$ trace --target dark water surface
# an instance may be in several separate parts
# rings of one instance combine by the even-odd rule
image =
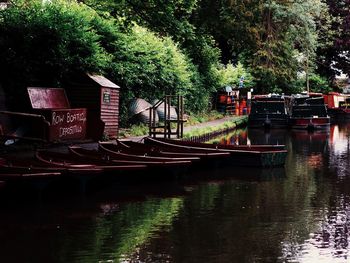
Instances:
[[[287,131],[283,130],[267,133],[257,130],[245,130],[223,139],[231,143],[272,144],[286,144],[289,151],[285,168],[274,169],[226,168],[196,172],[183,181],[178,181],[138,185],[134,184],[117,186],[100,193],[71,197],[67,200],[3,203],[0,212],[0,262],[309,262],[349,262],[350,198],[350,125],[336,125],[326,132]]]

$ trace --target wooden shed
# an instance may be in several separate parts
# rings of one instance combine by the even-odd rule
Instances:
[[[73,107],[83,108],[87,108],[88,114],[88,119],[87,136],[96,140],[100,140],[104,136],[111,138],[118,138],[119,120],[119,93],[120,87],[104,77],[99,75],[87,74],[87,75],[73,82],[71,81],[65,85],[67,95]]]

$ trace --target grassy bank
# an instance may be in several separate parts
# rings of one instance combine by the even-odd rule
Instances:
[[[211,112],[194,115],[191,115],[187,116],[187,120],[184,124],[184,126],[191,126],[210,121],[223,118],[225,115],[221,113],[215,111],[211,111]],[[139,124],[135,125],[131,125],[130,127],[125,128],[121,128],[119,132],[119,136],[120,138],[133,137],[147,135],[149,130],[147,124]]]
[[[218,135],[223,133],[227,133],[247,123],[247,116],[243,116],[241,117],[237,117],[237,119],[233,120],[227,121],[219,125],[200,128],[196,128],[187,132],[184,133],[184,139],[191,140],[206,141]]]
[[[211,137],[216,136],[222,133],[227,133],[235,129],[236,127],[245,125],[247,121],[247,116],[238,116],[233,120],[229,120],[217,125],[207,126],[200,127],[191,129],[187,131],[184,131],[184,139],[190,140],[194,139],[195,140],[206,140]],[[148,135],[148,126],[144,124],[139,125],[134,125],[127,129],[121,129],[119,137],[122,138],[142,136]],[[193,126],[202,123],[214,120],[209,118],[204,120],[204,118],[197,118],[202,121],[190,122],[185,126]]]

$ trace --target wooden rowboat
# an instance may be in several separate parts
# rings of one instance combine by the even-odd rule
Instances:
[[[104,172],[131,171],[146,169],[148,167],[145,165],[136,164],[120,165],[110,164],[99,162],[100,163],[95,162],[91,163],[89,160],[85,160],[82,158],[77,157],[68,153],[64,153],[48,151],[37,151],[36,156],[39,160],[47,164],[48,164],[60,167],[72,168],[79,167],[77,168],[94,169],[100,169],[104,171]]]
[[[123,141],[117,140],[116,143],[109,146],[111,150],[111,148],[116,148],[113,150],[131,154],[135,154],[152,156],[163,157],[181,158],[194,157],[202,159],[200,160],[215,159],[229,156],[229,153],[219,152],[209,152],[205,151],[201,152],[197,151],[198,152],[191,152],[186,149],[182,152],[171,149],[165,147],[150,145],[142,143],[131,141]]]
[[[284,166],[287,154],[287,150],[282,149],[258,148],[234,149],[220,148],[220,146],[207,144],[203,143],[196,143],[186,142],[187,145],[181,145],[185,142],[174,140],[161,140],[148,137],[144,139],[146,145],[147,144],[154,145],[164,147],[171,149],[194,151],[222,152],[226,152],[230,154],[230,159],[229,164],[244,166],[270,167],[275,166]]]
[[[50,183],[57,179],[61,178],[62,174],[61,172],[56,170],[34,169],[33,170],[29,167],[21,167],[9,165],[5,159],[0,159],[0,180],[6,182],[6,189],[17,189],[19,185],[24,186],[24,185],[33,188],[42,189]]]
[[[195,158],[170,158],[152,157],[140,155],[132,155],[113,151],[107,148],[100,147],[100,151],[90,150],[84,149],[78,146],[73,146],[69,148],[72,154],[80,158],[84,158],[93,162],[105,162],[107,161],[111,163],[122,163],[132,165],[144,165],[148,167],[149,171],[148,176],[156,175],[154,176],[160,175],[164,178],[164,175],[172,175],[176,177],[185,173],[190,165],[192,164],[192,160],[198,160]]]
[[[156,161],[171,162],[175,164],[177,163],[179,164],[190,165],[193,161],[198,160],[198,157],[188,157],[178,158],[150,156],[146,155],[129,154],[120,152],[116,147],[114,143],[99,143],[99,150],[102,152],[106,153],[112,158],[119,160],[141,161]]]
[[[24,172],[20,172],[20,173],[15,170],[14,171],[10,171],[3,173],[2,171],[0,174],[0,179],[3,180],[9,180],[28,179],[35,179],[52,178],[56,178],[62,175],[58,172],[27,172],[29,173]]]
[[[68,167],[62,166],[58,166],[46,163],[33,158],[26,159],[6,158],[8,159],[0,158],[0,172],[3,173],[61,173],[62,175],[81,174],[100,174],[104,170],[96,168],[91,169],[91,167],[81,166]]]
[[[163,161],[160,159],[156,161],[151,160],[147,159],[143,159],[142,161],[128,159],[124,160],[116,159],[121,156],[117,154],[111,154],[107,152],[85,149],[79,146],[70,146],[69,149],[72,154],[80,158],[83,158],[92,162],[106,162],[116,164],[125,164],[123,165],[132,164],[137,164],[146,165],[149,167],[159,167],[172,166],[178,164],[178,160],[174,159]],[[200,158],[186,158],[185,161],[195,161]],[[181,162],[184,159],[180,159]]]
[[[235,150],[252,151],[268,151],[283,150],[287,149],[285,145],[242,145],[222,144],[218,144],[202,143],[189,141],[181,140],[176,140],[161,138],[157,138],[156,140],[158,141],[165,142],[173,144],[186,146],[195,147],[207,148],[214,149]],[[152,138],[146,138],[147,140],[150,139],[154,139]]]

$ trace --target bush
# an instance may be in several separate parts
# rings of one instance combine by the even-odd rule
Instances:
[[[243,76],[244,78],[244,87],[252,88],[255,84],[252,76],[247,69],[244,68],[242,64],[239,61],[238,63],[235,67],[230,63],[226,65],[223,65],[216,71],[219,79],[219,87],[227,86],[239,87],[241,77]]]
[[[309,80],[310,90],[314,92],[328,93],[328,92],[332,91],[332,89],[327,80],[327,79],[316,74],[311,74],[309,78]]]
[[[159,38],[153,33],[144,28],[135,25],[129,34],[123,34],[114,45],[114,58],[110,70],[110,75],[112,79],[122,87],[121,94],[121,114],[124,122],[128,119],[127,112],[127,108],[131,100],[136,97],[144,98],[150,102],[156,99],[162,98],[164,95],[175,94],[184,95],[188,106],[188,110],[196,110],[196,98],[193,97],[193,93],[196,89],[196,85],[199,81],[198,73],[196,68],[191,62],[186,55],[182,53],[174,42],[169,38]]]
[[[320,76],[316,74],[310,74],[309,77],[309,83],[310,91],[312,92],[327,93],[333,90],[332,88],[329,84],[326,78]],[[292,83],[291,93],[299,93],[306,90],[306,81],[305,76],[302,76]]]
[[[111,63],[111,57],[101,46],[99,42],[99,36],[92,28],[92,21],[97,15],[93,10],[83,5],[72,2],[57,1],[42,5],[40,1],[15,1],[10,8],[0,11],[0,63],[1,81],[6,89],[12,93],[16,93],[17,89],[36,84],[57,86],[66,74],[74,72],[101,72]]]
[[[85,5],[72,1],[54,0],[43,5],[40,0],[16,0],[10,8],[0,11],[0,71],[2,75],[0,80],[3,87],[16,98],[17,104],[24,105],[19,100],[24,98],[15,94],[23,94],[23,89],[31,85],[60,86],[66,78],[73,78],[78,74],[85,74],[86,72],[101,73],[121,87],[121,109],[120,114],[123,125],[128,120],[127,107],[131,99],[135,97],[141,97],[149,101],[160,98],[167,94],[180,94],[185,96],[186,110],[190,112],[198,112],[207,109],[211,87],[215,85],[215,75],[208,63],[207,76],[203,77],[199,72],[199,68],[189,58],[170,38],[157,36],[145,28],[135,25],[127,31],[119,26],[119,22],[106,14],[100,15]],[[210,55],[213,50],[208,49],[202,49]]]

